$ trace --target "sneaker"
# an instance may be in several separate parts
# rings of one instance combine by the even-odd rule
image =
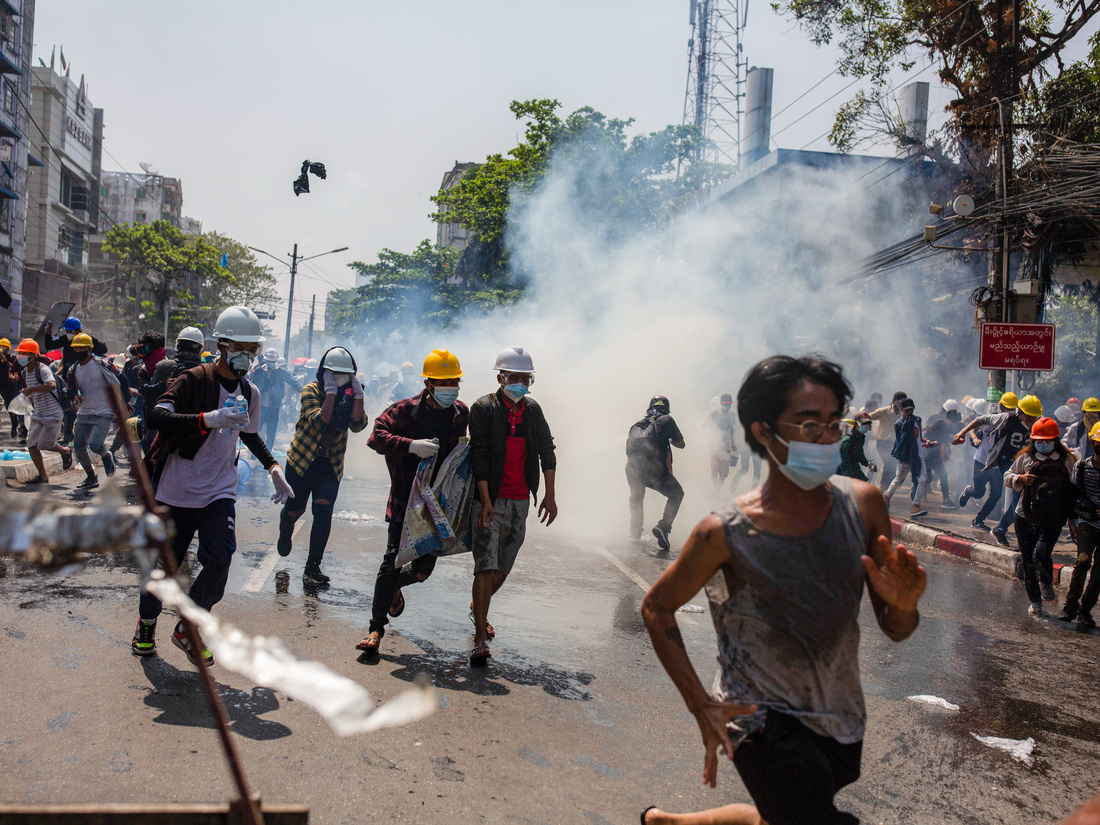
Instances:
[[[132,653],[137,656],[150,656],[156,654],[155,634],[156,626],[156,620],[147,621],[139,619],[135,633],[132,640]]]
[[[1044,601],[1054,601],[1056,597],[1052,583],[1040,582],[1040,586],[1042,597]]]
[[[1042,602],[1033,602],[1029,607],[1028,611],[1029,615],[1036,617],[1041,617],[1043,614]]]
[[[279,536],[276,547],[279,556],[284,557],[289,556],[292,550],[292,535],[291,531],[286,531],[280,530]]]
[[[1077,629],[1088,629],[1095,628],[1096,624],[1089,611],[1080,610],[1077,615]]]
[[[98,477],[93,474],[86,477],[83,481],[76,485],[77,489],[90,489],[98,487],[99,485]]]
[[[947,510],[952,510],[959,509],[960,505],[950,501],[944,501],[940,508]]]
[[[990,534],[1000,546],[1008,547],[1009,543],[1006,536],[1003,532],[999,532],[996,528],[990,529]]]
[[[973,496],[974,492],[973,487],[968,485],[963,491],[958,500],[958,506],[961,508],[966,506],[970,498]]]
[[[73,465],[73,460],[72,449],[62,452],[63,470],[69,470]]]
[[[307,583],[320,584],[328,584],[331,578],[325,574],[320,570],[319,565],[307,565],[304,570],[303,575],[303,581]]]
[[[106,476],[109,477],[113,476],[116,468],[114,459],[111,453],[109,452],[103,454],[102,459]]]
[[[988,530],[987,526],[983,520],[976,517],[971,521],[971,526],[976,529],[984,531]]]
[[[670,549],[670,544],[667,532],[660,524],[652,529],[652,534],[656,537],[660,550],[667,553]]]
[[[189,660],[194,666],[199,667],[200,663],[199,659],[205,662],[208,667],[214,664],[214,657],[210,649],[205,644],[200,636],[198,636],[200,645],[202,645],[200,657],[195,656],[191,649],[190,641],[186,635],[178,625],[172,635],[172,642],[176,647],[185,652]]]
[[[1068,622],[1072,622],[1078,617],[1078,608],[1075,606],[1067,603],[1057,617],[1059,621]]]
[[[911,509],[909,516],[911,518],[917,518],[922,517],[927,515],[927,509],[922,509],[919,505],[914,504]]]

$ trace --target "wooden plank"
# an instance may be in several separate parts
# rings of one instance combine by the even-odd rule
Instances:
[[[18,805],[0,804],[0,825],[232,825],[237,819],[230,816],[230,804],[185,803],[181,804],[89,804],[67,805]],[[308,806],[263,804],[262,809],[265,825],[308,825],[309,815]]]

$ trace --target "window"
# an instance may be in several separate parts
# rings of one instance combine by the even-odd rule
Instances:
[[[136,199],[143,200],[147,198],[147,193],[145,188],[138,188],[136,194]]]
[[[70,201],[69,205],[72,210],[87,210],[89,205],[89,193],[86,187],[73,185],[71,190]]]
[[[100,186],[100,199],[103,200],[108,199],[110,195],[110,190],[109,186]]]
[[[4,85],[3,102],[4,110],[10,114],[15,115],[17,103],[16,91],[13,84],[9,81],[5,81]]]
[[[134,224],[147,224],[147,216],[145,212],[139,211],[135,213],[135,217]]]

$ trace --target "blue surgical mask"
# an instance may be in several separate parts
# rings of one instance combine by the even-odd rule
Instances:
[[[530,388],[526,385],[519,382],[514,384],[507,384],[503,386],[503,391],[508,397],[514,401],[518,401],[524,396],[530,394]]]
[[[1055,448],[1054,440],[1046,440],[1044,441],[1035,441],[1034,443],[1036,451],[1045,455],[1052,453]]]
[[[798,441],[788,442],[776,435],[776,439],[788,448],[787,464],[781,464],[769,448],[769,455],[776,460],[779,470],[791,481],[803,490],[811,490],[822,485],[838,470],[840,463],[840,442],[825,444]]]
[[[869,432],[872,427],[868,424],[859,425],[859,429],[861,433],[865,434]]]
[[[435,400],[441,407],[448,408],[452,406],[458,398],[459,392],[459,388],[453,387],[433,387],[433,396]]]

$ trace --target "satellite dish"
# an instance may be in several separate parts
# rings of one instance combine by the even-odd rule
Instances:
[[[961,216],[966,217],[970,216],[973,212],[975,206],[973,198],[968,195],[960,195],[953,201],[953,208],[956,213]]]
[[[152,164],[145,162],[140,162],[139,165],[142,170],[147,174],[155,176],[160,174]]]

